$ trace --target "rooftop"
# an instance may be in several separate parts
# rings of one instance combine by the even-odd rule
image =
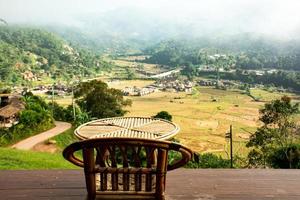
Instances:
[[[23,110],[18,107],[14,105],[8,105],[2,108],[0,108],[0,116],[6,118],[8,118],[20,112],[21,110]]]
[[[167,173],[166,200],[216,200],[220,199],[225,200],[235,200],[239,199],[246,200],[261,200],[268,199],[293,200],[300,199],[300,192],[299,188],[300,176],[300,170],[285,170],[263,169],[180,169]],[[32,200],[39,199],[57,199],[64,200],[68,199],[77,200],[82,200],[86,198],[85,183],[83,174],[83,170],[53,170],[5,171],[0,171],[0,191],[1,199],[11,199],[9,200],[20,199]]]

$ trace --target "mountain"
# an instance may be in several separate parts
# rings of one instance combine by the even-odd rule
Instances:
[[[160,41],[172,38],[187,38],[207,34],[201,27],[197,26],[198,21],[179,20],[175,19],[163,18],[155,13],[148,12],[144,10],[139,10],[127,8],[121,8],[98,13],[93,13],[82,16],[78,16],[76,19],[77,24],[75,25],[70,24],[69,26],[56,24],[45,28],[58,34],[68,41],[75,44],[101,53],[118,54],[138,53],[146,47]]]
[[[231,57],[231,60],[235,63],[237,68],[248,69],[253,69],[274,68],[286,70],[295,70],[300,71],[300,40],[280,40],[268,37],[262,34],[246,33],[242,34],[234,35],[226,35],[215,37],[207,37],[195,38],[181,39],[165,40],[151,46],[144,50],[144,53],[151,56],[145,61],[149,63],[162,64],[173,66],[178,66],[194,64],[194,65],[203,64],[211,61],[206,59],[210,56],[217,54],[225,54]]]
[[[2,81],[7,82],[16,83],[14,84],[22,83],[26,80],[34,79],[38,79],[51,76],[53,78],[71,78],[74,76],[87,76],[99,71],[108,65],[92,52],[71,45],[59,36],[56,34],[40,29],[14,26],[0,26],[0,77]]]

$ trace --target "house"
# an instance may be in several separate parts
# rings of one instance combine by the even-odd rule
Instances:
[[[22,73],[23,77],[24,80],[33,81],[37,80],[37,77],[30,71],[24,71],[26,72]]]
[[[214,80],[200,80],[198,83],[198,85],[203,86],[215,86],[216,85],[216,81]]]
[[[168,77],[174,74],[176,74],[180,72],[182,70],[178,69],[174,69],[174,70],[169,71],[154,75],[149,76],[149,78],[159,78],[157,79]]]
[[[151,87],[143,87],[145,88],[141,88],[138,92],[138,96],[142,96],[155,92],[155,89]]]
[[[122,90],[124,96],[134,96],[135,92],[135,88],[133,87],[124,87],[126,88]]]
[[[135,86],[133,87],[126,87],[126,88],[122,90],[124,96],[142,96],[152,93],[156,91],[156,88],[152,86],[148,86],[141,88],[135,87]]]
[[[11,95],[12,94],[8,95],[7,94],[2,96],[1,97],[1,105],[3,105],[0,109],[0,127],[9,127],[17,123],[18,123],[17,119],[20,112],[21,111],[25,108],[25,103],[21,101],[19,96]]]

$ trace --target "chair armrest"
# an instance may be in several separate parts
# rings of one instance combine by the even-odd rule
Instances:
[[[177,151],[181,153],[181,159],[176,161],[172,164],[168,164],[167,169],[168,171],[176,169],[181,167],[188,163],[192,158],[193,152],[189,149],[186,147],[176,143],[172,143],[169,150],[173,150]]]
[[[84,163],[83,160],[82,160],[78,158],[74,155],[75,152],[81,149],[79,145],[76,143],[74,143],[70,145],[64,149],[63,154],[64,158],[74,164],[80,167],[84,167]]]

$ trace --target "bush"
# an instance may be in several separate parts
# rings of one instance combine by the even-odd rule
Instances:
[[[171,115],[166,111],[161,111],[154,116],[152,117],[157,118],[158,118],[167,120],[172,121],[172,115]]]
[[[194,154],[194,159],[188,163],[186,167],[191,168],[230,168],[230,160],[228,159],[224,159],[220,156],[215,155],[211,153],[203,153],[205,154],[195,155]]]
[[[226,159],[224,159],[220,156],[215,155],[211,153],[205,153],[203,154],[194,154],[192,161],[191,161],[184,167],[189,168],[230,168],[230,160]],[[170,151],[168,155],[168,159],[170,163],[174,162],[176,160],[180,159],[181,157],[180,153],[172,151]]]
[[[53,102],[51,102],[48,104],[50,109],[52,109],[53,114],[53,118],[56,120],[61,121],[66,121],[66,112],[64,108],[57,103],[55,102],[51,103]]]
[[[54,127],[54,125],[52,121],[46,121],[43,121],[35,126],[31,127],[25,124],[21,123],[20,123],[8,129],[0,129],[0,147],[3,146],[7,146],[15,143],[21,140],[34,135],[50,129]]]
[[[39,124],[41,119],[41,114],[33,110],[25,110],[21,112],[19,119],[19,123],[21,124],[25,124],[30,127],[33,127]]]
[[[74,120],[74,113],[73,106],[71,105],[69,105],[66,109],[55,102],[52,104],[53,103],[49,103],[49,107],[53,109],[53,118],[56,120],[60,121],[64,121],[73,123],[73,125],[77,127],[78,126],[86,122],[90,121],[90,118],[87,112],[82,112],[80,108],[77,106],[75,106],[75,109],[76,117]]]
[[[294,144],[292,145],[286,149],[282,148],[279,148],[275,149],[273,153],[268,157],[267,161],[270,166],[274,168],[282,168],[286,169],[290,168],[299,169],[300,167],[300,144]],[[287,154],[289,156],[286,156],[286,152]]]

